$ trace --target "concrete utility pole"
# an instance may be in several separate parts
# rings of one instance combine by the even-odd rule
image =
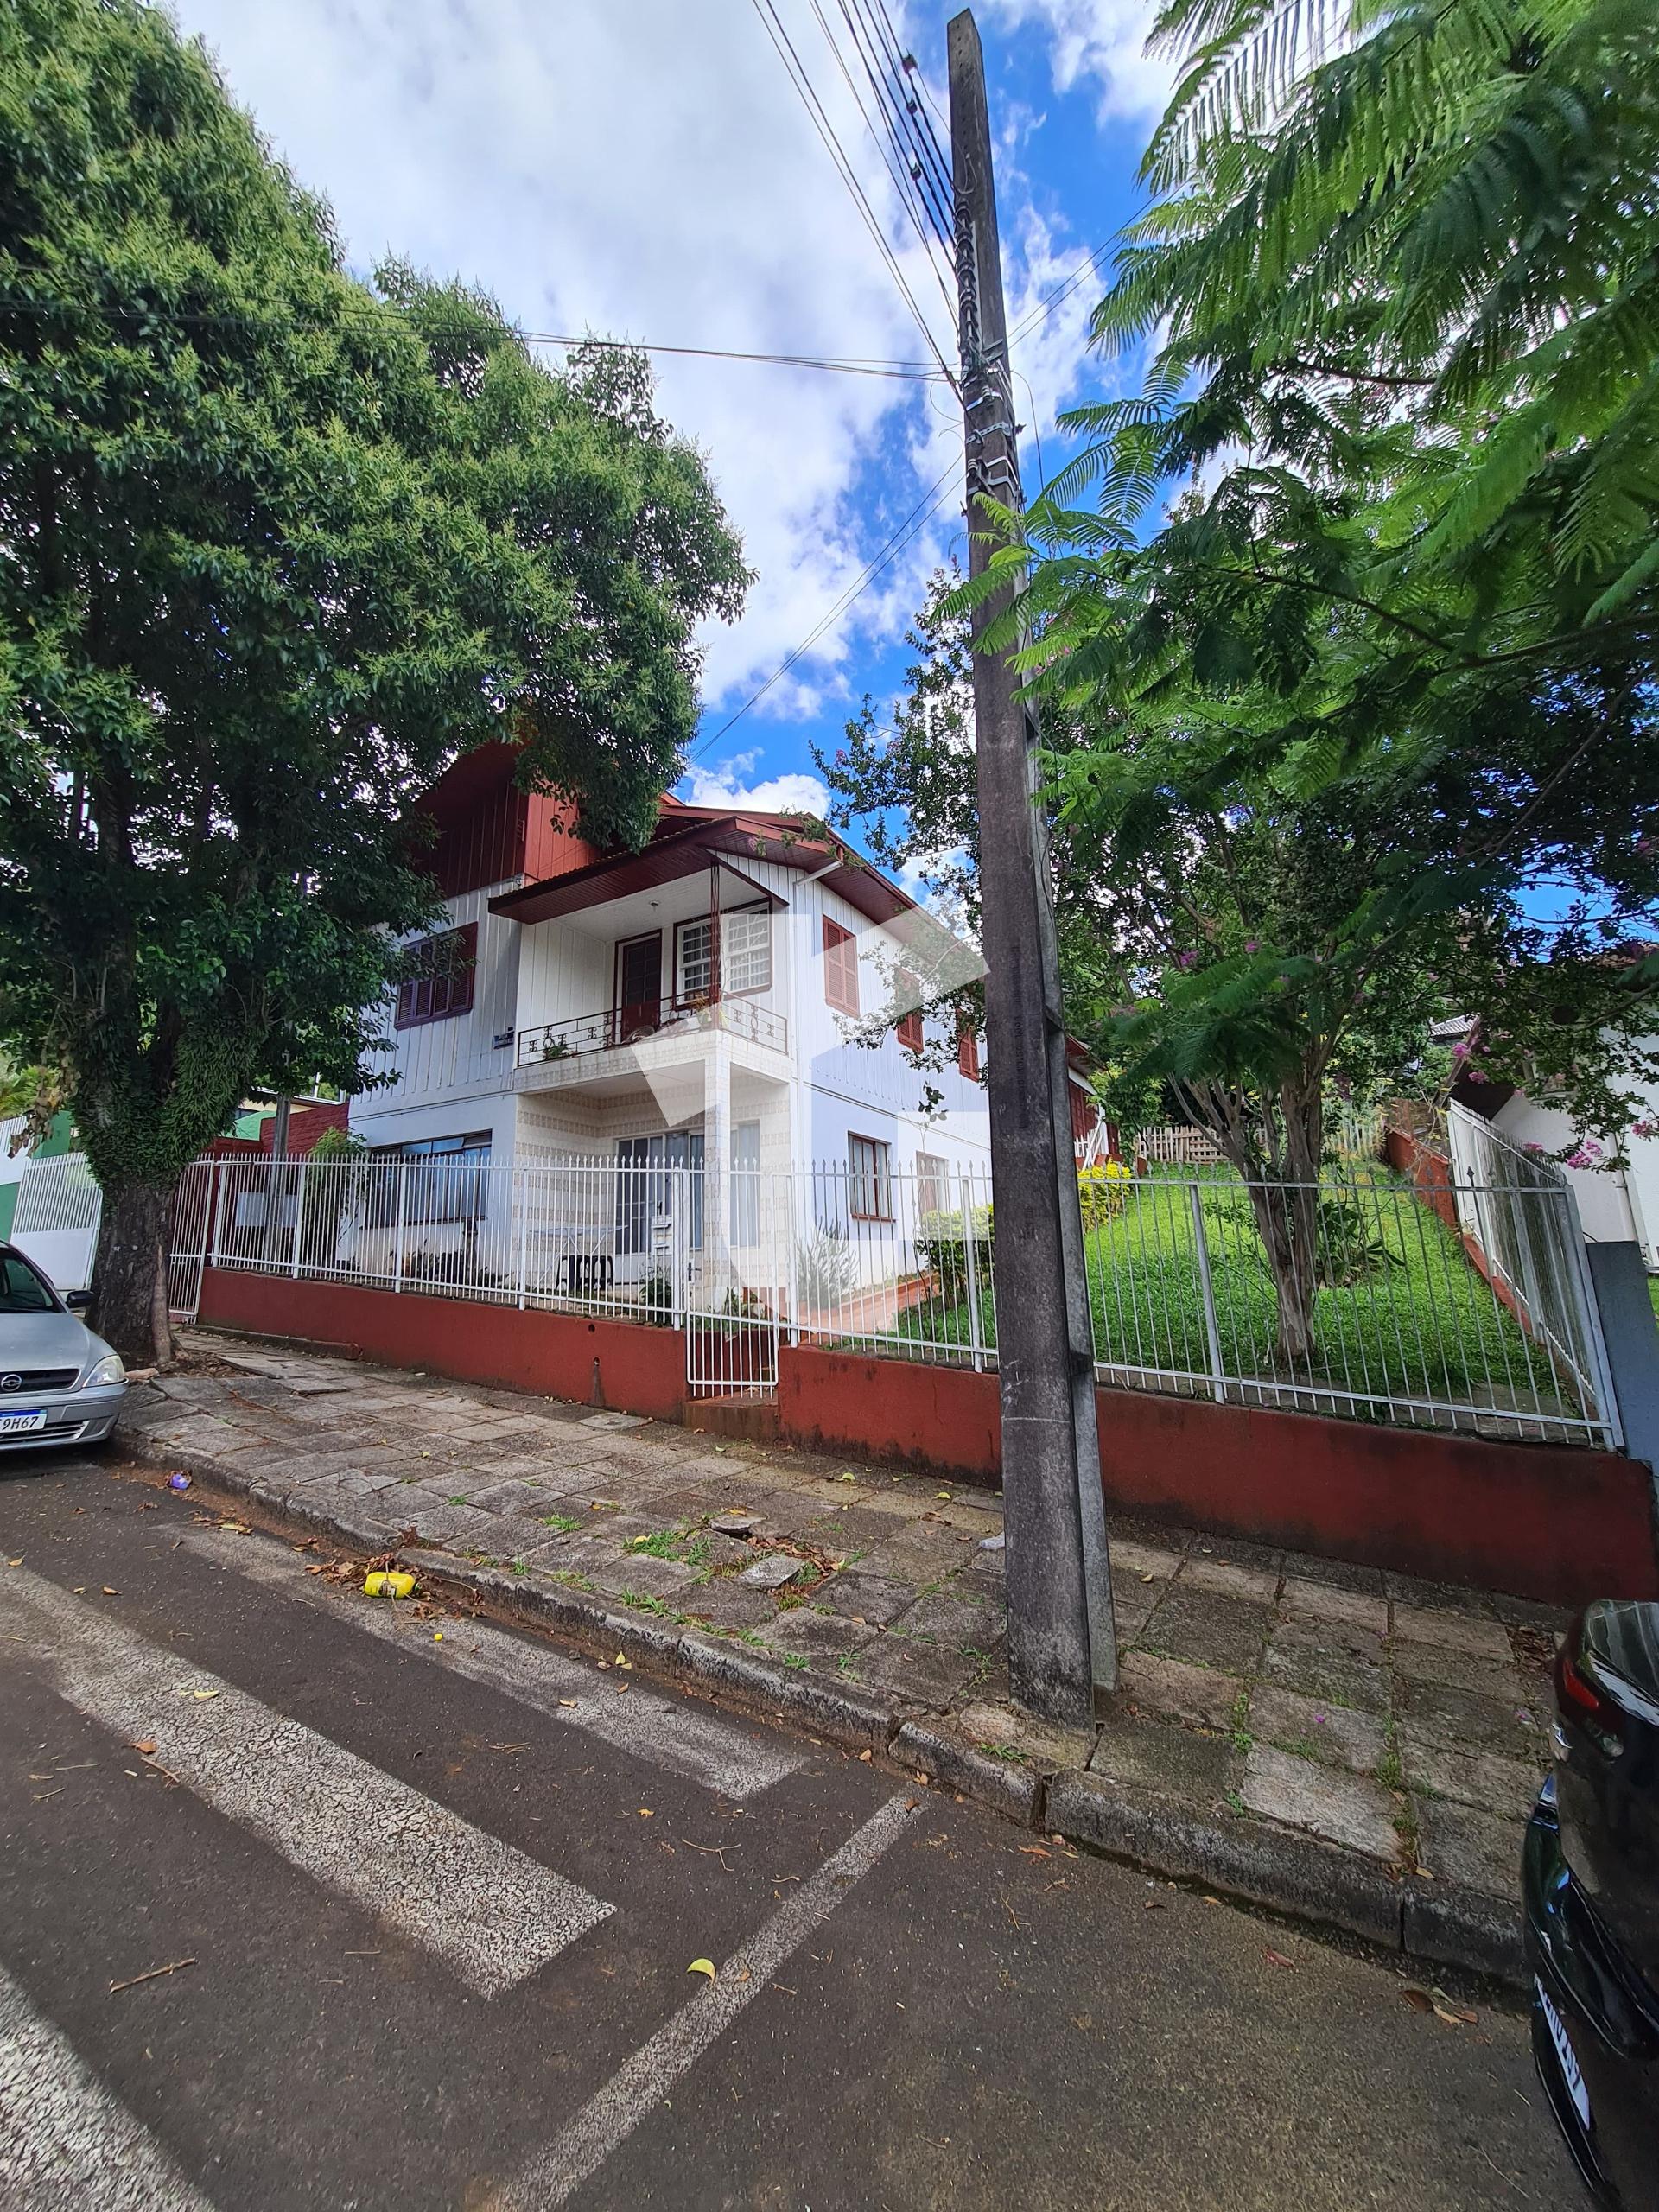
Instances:
[[[1093,1688],[1116,1683],[1116,1656],[1098,1454],[1092,1334],[1086,1287],[1046,835],[1035,798],[1036,723],[1003,653],[983,650],[982,633],[1015,604],[1008,586],[975,608],[973,663],[990,1127],[995,1226],[994,1275],[999,1357],[1012,1696],[1049,1721],[1078,1727],[1093,1722]],[[982,50],[972,13],[963,11],[948,26],[949,86],[971,577],[986,572],[992,525],[981,501],[1021,506]]]

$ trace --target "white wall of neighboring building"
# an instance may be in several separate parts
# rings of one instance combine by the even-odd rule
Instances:
[[[1642,1245],[1649,1269],[1659,1268],[1659,1141],[1627,1137],[1629,1164],[1625,1167],[1561,1165],[1573,1190],[1585,1235],[1593,1242],[1637,1241]],[[1523,1147],[1535,1144],[1554,1156],[1585,1142],[1572,1119],[1563,1110],[1518,1091],[1492,1118],[1492,1126],[1512,1143]],[[1659,1096],[1649,1090],[1640,1119],[1659,1123]]]

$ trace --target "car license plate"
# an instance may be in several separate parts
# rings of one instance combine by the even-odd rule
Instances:
[[[46,1415],[44,1410],[20,1410],[0,1414],[0,1435],[23,1433],[37,1430],[45,1426]]]
[[[1535,1977],[1535,1984],[1547,2025],[1559,2060],[1562,2075],[1578,2115],[1587,2130],[1591,2124],[1590,2102],[1577,2059],[1564,2025],[1556,2009],[1541,1980]]]

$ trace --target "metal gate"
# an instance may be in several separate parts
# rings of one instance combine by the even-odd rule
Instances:
[[[779,1348],[791,1313],[791,1179],[746,1164],[733,1166],[722,1189],[716,1176],[700,1192],[702,1243],[693,1263],[681,1272],[686,1293],[677,1316],[684,1332],[688,1390],[692,1397],[730,1397],[764,1401],[776,1397]]]

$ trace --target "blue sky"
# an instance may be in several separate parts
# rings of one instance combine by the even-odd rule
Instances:
[[[365,270],[386,251],[486,286],[523,328],[685,345],[912,361],[927,347],[748,0],[175,0],[181,26],[214,50],[232,90],[303,183],[331,201],[349,260]],[[955,484],[925,529],[750,711],[731,718],[826,616],[961,448],[953,399],[942,386],[666,357],[657,363],[661,411],[702,446],[759,575],[744,619],[705,638],[705,709],[689,794],[813,805],[810,745],[834,741],[866,691],[888,698],[906,665],[902,637],[932,567],[962,547],[961,496]],[[1011,321],[1018,323],[1135,210],[1138,156],[1168,81],[1165,66],[1145,60],[1146,0],[982,0]],[[947,360],[955,354],[940,286],[904,215],[808,0],[775,3]],[[1055,412],[1120,388],[1122,371],[1088,354],[1085,317],[1101,287],[1091,278],[1035,323],[1014,351],[1021,418],[1035,427],[1051,473],[1060,455]],[[942,109],[946,6],[888,4]],[[817,1],[850,53],[840,0]],[[1022,454],[1028,490],[1037,484],[1036,437]]]

